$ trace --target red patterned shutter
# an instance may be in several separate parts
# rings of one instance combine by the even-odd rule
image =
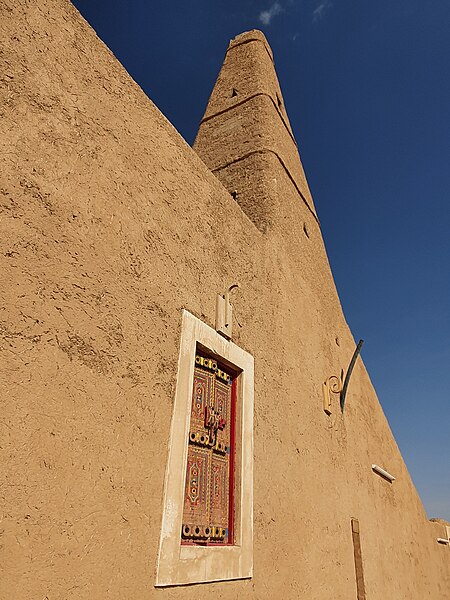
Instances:
[[[182,533],[182,544],[227,545],[233,544],[235,427],[236,379],[229,370],[213,359],[197,354],[195,360],[194,377],[189,436]]]

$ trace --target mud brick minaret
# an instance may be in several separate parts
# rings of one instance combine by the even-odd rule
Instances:
[[[255,30],[238,35],[230,42],[223,65],[212,93],[193,148],[237,201],[250,219],[263,232],[273,224],[280,200],[280,182],[288,179],[291,194],[298,199],[317,220],[316,213],[285,106],[274,65],[272,52],[263,33]]]

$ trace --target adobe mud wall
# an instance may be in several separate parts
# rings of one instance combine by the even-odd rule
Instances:
[[[0,270],[3,284],[0,289],[1,478],[0,598],[19,600],[159,598],[192,600],[204,592],[222,600],[288,598],[348,600],[357,596],[350,518],[358,518],[367,599],[420,600],[449,597],[450,579],[448,548],[435,543],[442,524],[429,524],[361,361],[356,365],[343,417],[336,411],[330,419],[322,410],[322,381],[348,364],[355,343],[342,315],[317,222],[296,196],[291,180],[275,164],[279,204],[272,226],[263,235],[214,176],[134,82],[67,0],[2,1],[0,5],[1,67]],[[215,296],[236,280],[234,341],[255,356],[255,428],[254,577],[250,580],[156,590],[154,584],[162,513],[163,491],[183,307],[214,327]],[[387,467],[398,478],[393,486],[373,475],[370,465],[374,462]]]

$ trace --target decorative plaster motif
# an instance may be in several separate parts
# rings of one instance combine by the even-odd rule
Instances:
[[[341,376],[332,375],[326,379],[326,381],[322,384],[323,390],[323,409],[329,416],[332,412],[332,408],[331,393],[338,394],[342,391],[342,373]]]

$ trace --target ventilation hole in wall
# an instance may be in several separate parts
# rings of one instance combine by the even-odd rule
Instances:
[[[278,92],[276,95],[278,107],[281,108],[282,108],[282,102],[278,94]]]
[[[336,345],[339,346],[340,346],[340,342],[339,337],[336,337],[335,340]]]
[[[237,97],[238,95],[238,93],[236,89],[234,88],[233,87],[231,97]]]
[[[303,229],[303,230],[305,234],[308,238],[309,240],[310,236],[306,225],[304,222]]]
[[[237,190],[233,190],[231,193],[231,197],[232,196],[234,200],[237,200],[238,193]]]

